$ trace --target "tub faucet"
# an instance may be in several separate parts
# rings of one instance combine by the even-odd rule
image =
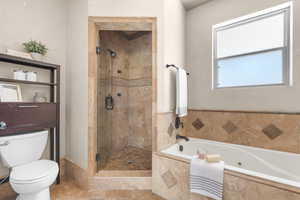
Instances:
[[[176,136],[176,140],[180,139],[184,139],[185,141],[189,141],[189,138],[188,137],[177,134]]]

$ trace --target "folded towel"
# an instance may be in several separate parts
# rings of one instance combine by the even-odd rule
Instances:
[[[180,67],[177,71],[176,76],[176,113],[178,116],[179,117],[183,117],[187,115],[187,74],[185,70],[181,68]]]
[[[201,160],[196,157],[194,157],[191,162],[190,171],[190,189],[192,193],[195,193],[200,194],[204,196],[212,198],[216,200],[222,200],[223,192],[223,185],[224,167],[224,163],[225,162],[221,161],[217,163],[209,163],[205,160]]]
[[[221,156],[217,154],[208,154],[210,155],[206,155],[205,160],[209,163],[213,163],[222,161],[221,160]]]

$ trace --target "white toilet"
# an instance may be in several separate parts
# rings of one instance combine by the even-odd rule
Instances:
[[[48,138],[48,131],[41,131],[32,133],[14,136],[10,136],[0,137],[0,156],[2,161],[5,166],[11,169],[10,178],[10,183],[15,192],[19,194],[16,200],[50,200],[50,195],[49,188],[51,184],[53,184],[58,174],[59,169],[57,163],[53,161],[47,160],[39,160],[46,146]]]

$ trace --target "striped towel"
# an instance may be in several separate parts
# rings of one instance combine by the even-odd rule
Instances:
[[[191,162],[190,171],[190,189],[192,193],[195,193],[200,194],[204,196],[212,198],[216,200],[222,200],[223,192],[223,187],[224,167],[224,163],[223,161],[216,163],[209,163],[205,160],[201,160],[197,158],[193,158]]]

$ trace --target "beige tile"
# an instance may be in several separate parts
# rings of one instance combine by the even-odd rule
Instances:
[[[150,177],[104,177],[96,176],[89,179],[89,191],[106,190],[151,190],[151,184],[152,178]]]
[[[189,198],[188,187],[188,167],[187,169],[188,164],[157,156],[154,154],[152,160],[153,158],[153,171],[152,190],[154,193],[167,199],[174,200],[188,200]],[[164,174],[169,171],[172,175],[172,179],[176,179],[177,183],[170,187],[170,185],[165,183],[164,176]]]
[[[51,199],[54,200],[93,200],[91,199],[100,200],[140,200],[142,196],[142,200],[164,200],[158,196],[154,194],[149,190],[99,190],[91,191],[83,190],[78,187],[72,182],[63,182],[62,184],[53,186],[51,189]]]
[[[148,98],[145,102],[141,95],[136,99],[134,104],[139,105],[141,101],[148,105],[144,107],[145,117],[145,127],[142,131],[141,124],[132,127],[134,131],[131,138],[127,132],[126,122],[130,117],[128,113],[126,120],[123,116],[118,118],[113,116],[105,117],[98,117],[96,125],[91,121],[88,122],[95,127],[88,131],[92,131],[89,135],[89,175],[93,175],[96,169],[95,156],[95,152],[104,149],[110,150],[112,147],[112,137],[116,136],[117,146],[124,146],[129,143],[138,147],[148,149],[154,148],[156,144],[152,142],[156,135],[155,123],[151,123],[156,120],[156,85],[157,80],[156,65],[157,56],[156,47],[156,18],[117,18],[95,17],[89,17],[89,33],[90,38],[89,43],[89,51],[94,53],[90,54],[89,70],[90,78],[97,74],[97,92],[99,99],[104,99],[107,94],[104,92],[109,80],[106,75],[109,67],[111,67],[112,75],[113,88],[121,87],[125,88],[134,87],[147,87],[152,85]],[[147,30],[153,30],[152,34],[146,34],[141,37],[128,41],[117,31],[104,31],[98,26],[99,23],[110,30],[118,27],[118,31],[122,27],[127,30],[138,30],[142,27],[148,27]],[[100,40],[98,43],[104,49],[111,48],[117,52],[117,56],[112,59],[104,53],[97,57],[97,63],[94,56],[95,43],[92,41],[97,41],[99,33],[96,32],[101,29]],[[126,98],[116,98],[117,103],[116,108],[117,111],[127,113],[140,112],[141,108],[133,110],[124,106],[129,104]],[[121,129],[113,131],[106,124],[111,124],[117,118],[114,125],[121,124],[123,131],[121,135]],[[100,111],[104,109],[104,105],[93,105],[98,108],[94,110],[92,105],[89,108],[91,114],[96,110]],[[90,87],[88,92],[90,93],[94,87]],[[114,26],[108,27],[109,24],[114,24]],[[130,94],[125,92],[124,97]],[[140,119],[142,116],[135,114]],[[89,104],[97,104],[91,101]],[[102,120],[106,118],[111,118],[107,120]],[[90,82],[95,83],[92,79]],[[95,33],[95,25],[97,30]],[[90,119],[94,119],[92,115]],[[103,111],[106,115],[108,113]]]
[[[119,170],[117,171],[124,170],[126,171],[131,170],[135,171],[138,170],[151,170],[152,166],[151,160],[152,156],[152,152],[144,149],[133,147],[128,146],[121,151],[114,153],[110,156],[105,164],[101,170]]]
[[[180,129],[175,129],[174,123],[175,119],[175,117],[174,113],[170,112],[168,113],[161,113],[157,114],[157,132],[156,143],[156,147],[155,151],[159,151],[171,145],[172,144],[176,143],[176,134],[185,135],[184,130]]]
[[[152,171],[150,170],[100,170],[96,175],[96,176],[105,177],[151,177],[152,175]]]
[[[100,25],[98,26],[102,29],[100,30],[115,30],[132,31],[147,31],[151,30],[152,26],[152,24],[147,22],[139,23],[141,22],[114,22],[116,23],[109,22],[102,22],[98,24]]]
[[[286,114],[247,113],[245,112],[228,112],[206,111],[189,110],[189,114],[185,123],[185,129],[184,131],[188,136],[193,137],[231,143],[263,148],[297,153],[299,149],[300,115]],[[192,124],[198,119],[203,123],[203,127],[196,129]],[[268,137],[262,130],[271,130],[271,137]],[[228,127],[228,122],[233,123]],[[274,127],[271,129],[265,129],[268,127]],[[233,128],[232,124],[236,127]]]
[[[170,188],[176,185],[178,182],[174,175],[173,174],[169,169],[168,171],[162,174],[161,177],[168,188]]]
[[[112,90],[111,95],[113,96],[115,105],[111,112],[101,112],[104,108],[104,101],[98,108],[100,113],[104,113],[104,115],[98,119],[99,129],[98,134],[100,134],[98,141],[102,148],[110,149],[107,146],[108,143],[112,145],[112,152],[117,152],[123,150],[127,145],[152,150],[152,108],[151,71],[152,67],[151,44],[151,34],[146,35],[134,40],[127,40],[119,31],[100,31],[100,42],[103,49],[110,48],[117,52],[117,56],[112,59],[106,55],[108,52],[102,52],[99,67],[100,71],[99,76],[104,80],[104,84],[108,84],[108,68],[111,68],[112,74]],[[100,99],[104,99],[110,92],[102,92],[106,89],[104,85],[99,91]],[[102,118],[110,118],[110,122],[106,121]],[[117,96],[118,92],[122,96]],[[138,79],[131,80],[133,77]],[[100,141],[102,140],[109,140],[107,141]],[[111,133],[111,136],[107,135]]]
[[[262,199],[273,200],[296,200],[300,199],[300,193],[298,188],[295,188],[281,184],[264,180],[258,178],[236,173],[226,170],[224,178],[224,187],[223,200],[258,200]],[[153,192],[167,199],[178,200],[210,200],[210,199],[197,194],[191,194],[189,190],[189,163],[185,161],[180,161],[154,154],[153,157]],[[168,171],[172,172],[172,174],[176,180],[180,180],[177,184],[172,187],[168,187],[164,182],[162,175]]]
[[[83,189],[87,189],[88,187],[88,179],[89,177],[87,171],[81,168],[72,162],[67,159],[65,159],[65,165],[66,175],[67,179],[72,180],[73,180],[74,184],[75,184],[79,187]]]
[[[11,187],[9,183],[5,183],[5,184],[0,185],[0,200],[15,200],[16,198],[16,194]]]

